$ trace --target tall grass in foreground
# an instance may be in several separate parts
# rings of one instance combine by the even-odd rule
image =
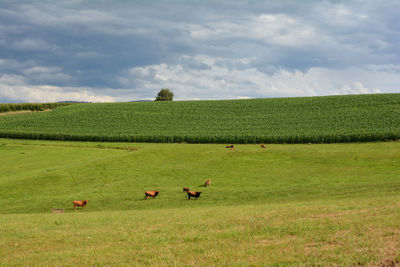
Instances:
[[[24,265],[39,266],[224,266],[394,266],[400,263],[399,196],[383,196],[381,197],[351,198],[332,201],[295,202],[283,204],[269,204],[237,206],[201,207],[191,207],[176,209],[130,211],[106,211],[89,213],[82,211],[60,214],[41,214],[0,216],[0,266],[19,266]]]
[[[0,137],[12,138],[87,141],[130,142],[150,142],[163,143],[168,142],[211,143],[324,143],[380,141],[400,139],[400,94],[383,94],[379,95],[361,95],[314,97],[210,101],[188,101],[128,103],[81,104],[60,108],[44,113],[0,117]]]

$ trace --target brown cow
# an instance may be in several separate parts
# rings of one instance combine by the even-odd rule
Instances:
[[[190,189],[186,187],[183,187],[183,192],[187,192],[191,190]]]
[[[232,151],[234,149],[234,145],[229,145],[227,146],[226,147],[226,148],[230,148]]]
[[[86,206],[88,202],[88,200],[84,200],[80,201],[73,201],[74,209],[75,211],[76,209],[77,206],[81,206],[82,208]]]
[[[262,148],[266,148],[266,145],[262,144],[261,145]]]
[[[145,191],[145,199],[148,199],[150,197],[154,198],[158,195],[160,191],[152,190],[154,191]]]
[[[205,183],[205,186],[208,187],[211,185],[211,180],[209,179],[207,179]]]
[[[189,201],[191,197],[195,197],[193,198],[198,199],[200,195],[202,192],[190,191],[187,192],[187,197]]]

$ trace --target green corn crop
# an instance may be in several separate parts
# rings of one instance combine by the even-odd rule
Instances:
[[[183,101],[79,104],[61,107],[47,112],[43,112],[13,115],[0,117],[0,137],[13,138],[89,141],[145,142],[230,143],[325,143],[382,141],[400,139],[400,94],[377,94],[375,95],[359,95],[289,98],[256,99],[212,101]]]

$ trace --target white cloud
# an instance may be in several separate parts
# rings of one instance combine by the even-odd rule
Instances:
[[[360,82],[355,82],[351,85],[344,85],[340,90],[336,91],[336,94],[367,94],[378,93],[382,93],[381,90],[373,88],[371,89],[363,87],[365,86]]]
[[[391,86],[395,84],[400,84],[399,66],[394,65],[384,66],[371,65],[360,68],[351,68],[338,70],[323,68],[311,68],[308,72],[280,70],[272,74],[266,74],[252,67],[244,68],[232,68],[218,62],[223,60],[226,64],[226,59],[202,57],[185,58],[185,63],[189,60],[196,61],[194,65],[201,63],[213,64],[208,68],[193,69],[187,68],[183,65],[171,65],[163,64],[132,68],[126,76],[120,78],[130,89],[99,89],[87,87],[67,87],[43,85],[30,85],[24,77],[19,75],[0,75],[0,98],[29,102],[51,102],[67,100],[98,102],[128,101],[142,99],[152,100],[160,88],[168,88],[175,92],[175,100],[211,99],[238,99],[272,97],[329,95],[346,94],[364,94],[371,93],[400,92],[400,90]],[[35,75],[57,73],[60,69],[47,67],[33,67],[25,70],[28,74]]]
[[[114,102],[115,98],[108,95],[105,95],[95,91],[91,88],[79,87],[61,87],[45,85],[32,85],[26,84],[24,77],[16,75],[2,75],[0,78],[0,100],[2,98],[20,102],[47,102],[70,101],[79,101],[102,102]]]
[[[305,72],[281,69],[273,74],[266,74],[252,67],[244,68],[228,68],[223,65],[213,64],[209,69],[191,69],[181,65],[174,65],[160,64],[143,67],[132,68],[127,76],[123,77],[125,84],[135,86],[146,92],[152,91],[155,95],[157,89],[167,87],[174,91],[176,99],[218,99],[250,97],[299,96],[309,96],[343,94],[359,94],[392,92],[396,90],[400,93],[400,89],[393,88],[393,84],[400,84],[400,75],[396,72],[391,73],[384,71],[380,71],[378,67],[374,69],[370,66],[342,69],[331,69],[319,67],[312,68]],[[216,58],[210,59],[203,56],[198,58],[192,58],[192,60],[201,62],[216,63],[220,60]],[[165,76],[169,79],[159,79]],[[392,69],[397,67],[392,65]]]
[[[238,96],[235,98],[240,99],[250,99],[253,97],[245,96]]]

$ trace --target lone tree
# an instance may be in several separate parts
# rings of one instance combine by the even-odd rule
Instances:
[[[156,98],[155,101],[171,101],[173,100],[173,96],[174,96],[173,92],[166,88],[164,89],[165,88],[161,89]]]

